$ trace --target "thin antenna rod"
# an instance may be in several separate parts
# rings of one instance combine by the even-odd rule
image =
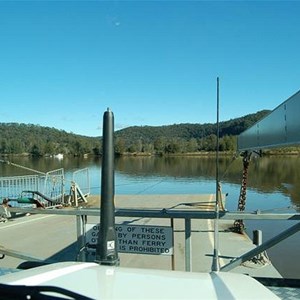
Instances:
[[[219,123],[219,77],[217,77],[217,129],[216,136],[217,134],[216,149],[216,193],[215,210],[214,231],[214,251],[213,256],[212,271],[216,271],[217,273],[220,269],[219,260],[219,193],[220,189],[219,178],[219,130],[220,132]]]

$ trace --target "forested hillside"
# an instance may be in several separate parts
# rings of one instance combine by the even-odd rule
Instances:
[[[203,151],[214,151],[216,148],[216,136],[217,124],[190,124],[177,124],[165,126],[133,126],[116,132],[115,147],[116,152],[121,154],[125,152],[145,152],[166,154],[167,153],[181,153]],[[234,151],[236,148],[236,136],[251,126],[271,111],[264,110],[259,112],[242,117],[223,122],[220,122],[220,151]]]
[[[115,132],[115,152],[120,155],[127,153],[140,153],[163,154],[181,153],[205,151],[214,151],[216,146],[216,124],[176,124],[165,126],[135,126],[120,130]],[[61,153],[69,155],[75,155],[92,154],[97,155],[101,154],[101,138],[81,136],[52,128],[29,124],[7,123],[0,123],[0,154],[27,154],[35,156],[51,155]],[[234,119],[220,123],[220,151],[231,151],[235,150],[236,144],[236,136],[267,114],[269,111],[264,110],[257,113]]]
[[[87,137],[70,133],[52,128],[29,124],[7,123],[0,123],[0,154],[29,154],[35,156],[51,155],[60,153],[74,155],[81,155],[88,153],[99,154],[100,144],[100,138]]]

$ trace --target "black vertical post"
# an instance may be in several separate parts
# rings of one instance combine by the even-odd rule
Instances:
[[[99,264],[110,265],[118,265],[119,261],[117,249],[117,242],[115,226],[114,187],[114,141],[113,137],[114,133],[114,115],[108,108],[103,117],[103,127],[102,160],[101,185],[101,205],[100,228],[98,238],[98,243],[96,249],[96,260]]]
[[[213,253],[212,270],[217,272],[220,270],[219,259],[219,194],[220,190],[219,175],[219,77],[217,77],[217,129],[216,136],[217,134],[216,153],[216,192],[215,209],[214,230],[214,248]]]

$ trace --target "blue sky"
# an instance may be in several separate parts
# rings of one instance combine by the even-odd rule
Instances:
[[[216,78],[220,76],[220,120],[227,120],[265,109],[273,109],[300,89],[300,3],[295,1],[95,1],[0,1],[0,122],[12,122],[37,124],[89,136],[102,136],[102,116],[108,106],[115,114],[115,130],[134,125],[163,125],[183,123],[216,123]]]

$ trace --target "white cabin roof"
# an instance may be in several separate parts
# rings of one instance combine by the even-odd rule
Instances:
[[[279,299],[276,295],[254,279],[248,276],[240,274],[220,272],[216,273],[199,273],[172,271],[155,270],[102,266],[95,263],[78,263],[68,262],[48,265],[5,275],[0,277],[0,283],[15,285],[25,285],[30,286],[43,285],[60,287],[94,299]]]

